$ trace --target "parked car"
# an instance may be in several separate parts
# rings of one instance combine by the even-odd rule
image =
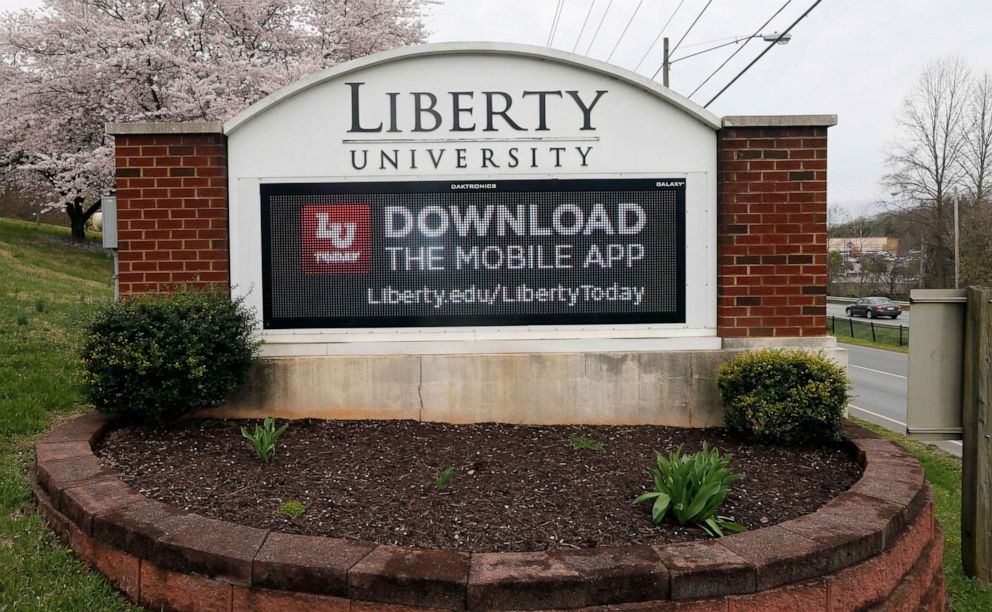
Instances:
[[[887,297],[868,297],[858,299],[856,302],[846,307],[845,310],[848,316],[864,316],[868,318],[889,317],[896,319],[902,312],[902,307]]]

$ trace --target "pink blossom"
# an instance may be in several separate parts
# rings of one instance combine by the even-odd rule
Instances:
[[[308,74],[363,55],[423,41],[426,34],[420,15],[430,0],[47,0],[41,10],[0,14],[0,176],[33,195],[48,208],[76,206],[85,215],[85,205],[113,191],[113,140],[103,132],[107,122],[166,121],[223,121],[268,94]]]

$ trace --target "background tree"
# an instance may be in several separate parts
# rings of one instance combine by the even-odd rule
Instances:
[[[850,272],[852,267],[850,263],[840,252],[834,251],[829,251],[827,259],[828,269],[828,295],[838,295],[837,288],[842,279]]]
[[[961,262],[977,257],[967,251],[981,244],[981,232],[992,231],[992,225],[976,225],[989,219],[978,210],[992,206],[992,75],[986,73],[975,77],[960,58],[945,58],[927,65],[904,104],[897,122],[900,132],[888,160],[891,171],[883,181],[898,203],[902,220],[910,223],[904,227],[920,245],[926,286],[945,288],[951,286],[951,273],[953,269],[954,203],[960,204]],[[965,239],[969,231],[976,235]]]
[[[965,214],[962,223],[961,248],[961,281],[963,286],[975,285],[979,286],[992,287],[992,206],[987,203],[974,207]]]
[[[992,206],[992,74],[986,72],[974,80],[969,98],[964,136],[964,151],[962,159],[964,174],[964,192],[970,206]]]
[[[63,207],[71,220],[74,239],[83,239],[85,223],[113,187],[113,142],[104,133],[104,123],[118,121],[211,121],[228,119],[246,106],[304,75],[366,54],[423,41],[426,34],[420,17],[427,0],[47,0],[42,9],[0,15],[0,139],[0,174],[48,207]]]
[[[962,166],[965,146],[963,131],[971,90],[970,71],[960,58],[948,58],[933,62],[925,68],[903,105],[898,121],[900,134],[887,161],[892,171],[883,179],[887,187],[903,203],[913,209],[917,221],[924,229],[924,245],[928,253],[933,278],[938,287],[947,287],[953,251],[948,229],[952,226],[951,196],[953,188],[961,183],[964,173]]]

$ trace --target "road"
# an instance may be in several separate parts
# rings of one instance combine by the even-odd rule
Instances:
[[[849,414],[905,435],[908,362],[907,354],[846,344],[841,344],[848,352],[849,374],[854,386]],[[960,457],[962,450],[960,442],[938,442],[939,447]]]
[[[871,319],[875,324],[890,325],[898,325],[909,326],[910,312],[905,310],[898,319],[882,318],[884,319]],[[835,316],[841,319],[845,319],[849,318],[845,312],[845,307],[849,304],[837,303],[831,303],[827,302],[827,316]],[[870,321],[863,317],[853,317],[858,321]]]

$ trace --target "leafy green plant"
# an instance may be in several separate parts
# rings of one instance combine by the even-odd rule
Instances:
[[[17,324],[20,326],[26,326],[28,323],[28,317],[25,315],[18,315],[16,319]]]
[[[305,513],[307,509],[305,505],[296,500],[290,500],[280,505],[278,509],[280,514],[288,518],[294,519]]]
[[[88,328],[81,352],[82,379],[88,400],[101,412],[124,417],[134,422],[166,422],[175,420],[195,410],[217,406],[233,390],[245,381],[259,346],[254,337],[255,318],[239,298],[232,301],[227,292],[184,290],[169,294],[147,295],[124,300],[101,309]]]
[[[725,407],[725,420],[727,428],[738,436],[763,442],[797,444],[821,444],[839,441],[843,438],[842,419],[849,398],[850,384],[844,369],[821,355],[802,351],[764,350],[739,355],[721,367],[718,381]]]
[[[35,304],[35,308],[36,312],[40,313],[44,313],[47,305],[45,300],[43,298],[39,298]]]
[[[572,449],[577,450],[588,450],[599,451],[603,449],[604,445],[603,443],[588,437],[569,437],[569,443]]]
[[[720,455],[719,449],[711,448],[704,442],[702,451],[690,454],[682,454],[682,445],[666,457],[656,450],[657,468],[649,468],[648,472],[652,477],[655,489],[637,497],[633,503],[640,504],[646,501],[654,500],[652,507],[652,518],[655,523],[661,523],[670,511],[680,525],[695,525],[713,536],[723,537],[725,531],[740,532],[746,529],[728,517],[717,515],[716,511],[723,503],[732,483],[744,478],[729,470],[730,454]]]
[[[250,442],[259,458],[263,464],[269,464],[275,453],[276,445],[278,440],[288,427],[288,424],[284,424],[277,429],[275,425],[275,420],[271,417],[266,417],[261,426],[256,424],[254,434],[250,433],[247,428],[241,426],[241,433],[244,438]]]
[[[440,472],[437,478],[437,487],[439,492],[444,492],[448,487],[453,476],[455,472],[454,468],[449,467]]]

